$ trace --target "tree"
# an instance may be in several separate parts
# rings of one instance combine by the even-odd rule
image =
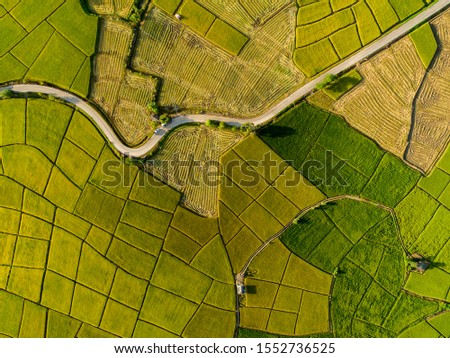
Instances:
[[[319,90],[321,90],[336,79],[337,77],[337,76],[333,74],[329,74],[325,76],[325,77],[321,82],[316,85],[316,89]]]
[[[165,124],[169,123],[171,121],[171,117],[167,114],[162,114],[159,118],[160,123]]]
[[[148,103],[147,108],[151,113],[155,115],[159,115],[160,111],[158,104],[154,101]]]

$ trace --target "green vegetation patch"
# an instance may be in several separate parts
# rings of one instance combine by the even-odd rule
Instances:
[[[1,57],[0,58],[0,67],[3,69],[0,73],[0,81],[1,83],[18,80],[21,80],[27,71],[27,67],[9,53],[8,53]]]
[[[386,316],[389,314],[390,310],[395,302],[396,297],[387,292],[384,288],[375,282],[372,282],[364,297],[359,306],[356,315],[358,318],[371,323],[378,326],[381,326]]]
[[[262,242],[248,227],[244,226],[232,240],[228,243],[226,247],[234,272],[239,272],[243,267],[250,255],[254,253],[259,246],[261,246]]]
[[[173,294],[153,286],[149,286],[143,306],[140,314],[140,318],[179,335],[180,335],[191,318],[197,309],[198,305]]]
[[[106,253],[112,238],[112,235],[101,229],[95,226],[92,226],[90,230],[86,239],[86,242],[103,255],[107,254]]]
[[[0,234],[0,265],[5,265],[10,266],[12,265],[15,247],[16,241],[16,236],[12,235],[4,234]],[[0,213],[2,213],[3,215],[3,213],[0,209]]]
[[[39,194],[43,193],[48,181],[52,167],[51,162],[38,150],[33,147],[22,145],[14,145],[12,146],[4,147],[2,151],[3,157],[3,167],[6,175]],[[16,164],[20,162],[20,166]],[[33,172],[33,176],[29,174]]]
[[[249,39],[243,34],[231,26],[220,19],[217,18],[212,25],[206,34],[206,38],[223,49],[237,56],[243,47]]]
[[[391,28],[399,22],[399,18],[388,0],[368,0],[366,1],[375,17],[378,24],[382,32],[385,32]]]
[[[241,308],[241,326],[244,327],[254,329],[261,331],[265,331],[267,326],[268,321],[271,310],[270,309],[250,307]]]
[[[268,282],[257,279],[251,277],[247,277],[245,281],[246,286],[247,290],[246,297],[246,305],[249,307],[255,307],[266,308],[270,309],[273,307],[279,286],[279,284],[271,282]]]
[[[179,12],[181,16],[181,21],[197,32],[204,36],[208,31],[215,20],[215,16],[210,12],[200,5],[193,0],[186,0],[180,8]]]
[[[300,210],[278,191],[272,187],[270,187],[257,199],[258,203],[274,216],[282,225],[286,225],[290,220],[292,220],[299,211]]]
[[[259,204],[257,202],[253,202],[240,216],[240,218],[260,239],[264,241],[282,229],[283,227],[270,213]],[[265,225],[261,225],[262,222]]]
[[[447,173],[450,174],[450,145],[442,156],[437,165],[437,167],[438,167]]]
[[[38,81],[43,81],[58,85],[65,88],[70,88],[71,85],[83,63],[86,57],[85,55],[62,36],[55,32],[46,45],[39,56],[26,74],[27,79]]]
[[[328,38],[324,39],[305,47],[295,49],[293,57],[294,63],[299,67],[301,71],[309,77],[312,77],[339,61],[339,57],[335,51],[331,42]]]
[[[183,333],[183,337],[195,337],[210,338],[208,337],[232,338],[234,334],[236,316],[234,312],[226,311],[208,305],[202,304],[186,327]]]
[[[105,330],[121,337],[131,337],[137,320],[138,315],[138,311],[136,311],[112,300],[108,300],[103,315],[100,327]]]
[[[331,14],[332,10],[328,1],[322,1],[309,3],[300,7],[297,14],[297,24],[298,26],[318,21]],[[301,3],[298,4],[302,5]]]
[[[25,144],[25,119],[26,99],[9,99],[0,101],[0,112],[1,134],[0,143],[5,146],[12,144]]]
[[[57,206],[62,208],[72,213],[74,209],[81,194],[81,190],[66,177],[57,167],[53,167],[53,169],[47,186],[44,195],[46,199],[47,199]]]
[[[151,280],[151,284],[188,299],[197,303],[201,303],[203,299],[206,295],[212,283],[212,280],[203,274],[174,257],[169,254],[163,252],[160,256]]]
[[[281,282],[286,269],[287,264],[290,257],[290,253],[282,243],[278,239],[270,243],[259,255],[257,255],[249,267],[251,271],[255,272],[253,277],[266,281],[274,282],[278,284]],[[254,254],[253,250],[250,254]]]
[[[23,315],[20,329],[19,338],[44,338],[47,318],[47,310],[43,307],[35,304],[25,300],[23,311]]]
[[[410,0],[406,1],[400,0],[390,0],[390,2],[400,19],[402,21],[420,10],[425,6],[425,4],[423,0]]]
[[[189,264],[193,258],[200,250],[201,246],[197,243],[184,234],[177,230],[172,228],[170,228],[164,241],[164,245],[163,249],[168,252]]]
[[[82,66],[74,80],[70,88],[71,91],[77,94],[82,97],[87,98],[89,93],[90,83],[91,65],[91,61],[90,57],[86,57],[86,58]]]
[[[48,248],[48,242],[41,240],[23,237],[18,237],[16,243],[13,265],[26,267],[33,268],[45,268],[47,254]]]
[[[20,326],[24,302],[22,298],[6,292],[7,291],[0,290],[0,333],[7,335],[11,337],[18,337]]]
[[[419,181],[418,186],[432,196],[437,199],[442,193],[447,186],[450,181],[450,175],[438,168],[435,168],[429,176],[422,177]]]
[[[60,6],[65,0],[49,0],[46,2],[46,6],[41,6],[41,4],[32,0],[21,0],[21,2],[11,11],[11,15],[20,22],[23,27],[28,31],[32,30]]]
[[[138,320],[135,329],[133,333],[133,338],[146,338],[150,337],[159,338],[175,338],[179,337],[179,336],[172,333],[159,327],[140,320]]]
[[[154,0],[153,3],[157,6],[170,14],[174,14],[177,9],[182,2],[184,0]]]
[[[20,229],[19,231],[20,235],[36,238],[38,239],[49,240],[51,235],[52,229],[52,225],[42,220],[32,216],[26,214],[22,214]]]
[[[413,42],[419,56],[425,68],[428,69],[438,49],[438,44],[432,28],[428,22],[412,32],[411,32],[409,36]]]
[[[114,299],[126,305],[135,309],[139,310],[143,301],[147,287],[147,283],[143,280],[137,278],[120,269],[118,269],[115,276],[114,281],[110,295]]]
[[[40,218],[48,222],[53,222],[55,211],[55,206],[45,199],[39,195],[27,189],[26,189],[24,194],[24,198],[22,210],[24,212]]]
[[[76,284],[74,292],[73,301],[71,309],[71,316],[80,320],[91,324],[95,326],[98,326],[104,310],[106,302],[106,297],[96,292],[81,285]]]
[[[0,231],[5,233],[14,234],[18,234],[19,230],[20,220],[20,212],[11,209],[1,208],[0,206],[0,212],[2,219],[0,223]]]
[[[231,240],[240,230],[244,225],[240,220],[226,205],[219,201],[219,224],[220,232],[225,243],[228,244]]]
[[[23,187],[12,180],[4,176],[0,176],[0,196],[1,200],[0,202],[0,206],[18,210],[21,210],[22,204],[23,191],[24,191]]]
[[[358,50],[362,47],[359,37],[357,27],[356,25],[351,25],[334,33],[329,37],[340,59],[345,58]]]
[[[356,86],[362,81],[362,77],[357,70],[354,69],[342,76],[325,87],[323,90],[328,96],[334,100],[338,100],[342,96]]]
[[[302,298],[303,290],[296,288],[280,285],[277,294],[273,307],[273,309],[287,312],[298,313],[300,309],[301,300]]]
[[[28,100],[27,107],[27,130],[26,141],[28,145],[37,146],[53,163],[55,161],[68,124],[72,115],[73,111],[70,107],[57,102],[40,99]]]
[[[19,23],[17,23],[11,15],[7,14],[0,18],[0,31],[2,35],[0,43],[0,58],[24,38],[28,33],[21,27]]]
[[[58,208],[56,212],[55,221],[55,225],[64,229],[84,240],[90,231],[91,225],[87,222],[80,218],[63,210]]]
[[[228,178],[225,175],[222,179],[221,185],[219,191],[219,198],[234,214],[238,215],[254,200],[247,194]]]
[[[72,181],[78,186],[82,188],[84,187],[95,165],[95,161],[91,157],[78,147],[69,141],[64,139],[57,158],[56,164],[68,177]]]
[[[18,44],[11,50],[11,54],[12,54],[24,64],[28,67],[30,67],[39,55],[42,50],[50,38],[53,34],[55,30],[46,22],[42,22],[41,24],[30,33]]]
[[[450,274],[438,268],[431,266],[424,274],[420,274],[412,272],[409,276],[405,286],[406,289],[415,293],[421,296],[429,297],[442,300],[448,300],[448,293],[450,289]]]
[[[410,327],[401,333],[399,337],[402,338],[439,338],[440,334],[440,333],[426,321],[423,321],[411,327]]]
[[[441,314],[431,318],[428,320],[429,324],[430,324],[444,336],[442,337],[450,338],[450,312],[446,312],[446,313]]]
[[[204,303],[226,310],[233,311],[236,307],[236,289],[234,284],[228,284],[222,283],[218,281],[214,281],[204,300]]]
[[[321,333],[330,331],[329,316],[329,300],[328,296],[321,295],[306,291],[303,294],[301,307],[295,329],[295,335],[303,335]]]
[[[354,14],[358,28],[359,35],[362,45],[364,46],[373,41],[381,36],[381,32],[375,19],[368,5],[364,2],[359,2],[352,8],[354,13]]]
[[[55,227],[53,231],[48,261],[48,268],[71,279],[75,279],[78,267],[78,263],[81,251],[81,240],[64,230]]]
[[[17,294],[17,295],[34,302],[39,302],[44,271],[43,269],[39,269],[19,267],[12,267],[10,273],[7,289],[10,292]]]
[[[113,233],[119,221],[121,213],[125,203],[124,201],[105,192],[92,185],[87,185],[82,194],[75,211],[79,215],[108,232]]]
[[[75,286],[74,282],[60,275],[48,270],[45,275],[42,296],[41,304],[54,310],[65,314],[69,314],[71,306],[74,289]]]
[[[49,338],[74,338],[79,330],[82,323],[68,316],[49,310],[48,315],[46,337]]]
[[[117,237],[133,246],[134,246],[154,256],[158,256],[162,245],[162,239],[158,238],[136,229],[128,225],[121,223],[120,222],[116,229],[115,236]]]

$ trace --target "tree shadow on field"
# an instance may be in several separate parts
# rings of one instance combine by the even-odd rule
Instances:
[[[344,92],[353,87],[360,82],[360,80],[355,78],[349,77],[342,77],[335,82],[330,84],[328,87],[328,89],[339,93]]]
[[[255,285],[248,285],[250,286],[246,286],[246,290],[247,294],[255,294],[257,293],[257,289]]]
[[[296,130],[290,127],[283,126],[277,125],[272,125],[262,129],[260,132],[261,135],[264,136],[272,138],[281,137],[279,138],[286,137],[296,134],[297,132]]]

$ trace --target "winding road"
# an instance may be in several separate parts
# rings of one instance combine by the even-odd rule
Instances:
[[[33,84],[17,84],[0,87],[0,91],[9,90],[19,93],[41,93],[53,96],[73,105],[92,118],[111,144],[122,154],[133,157],[142,157],[155,149],[163,138],[173,129],[181,125],[191,123],[203,123],[210,119],[225,122],[230,125],[237,126],[246,123],[251,123],[257,126],[265,124],[286,108],[311,93],[320,82],[329,74],[337,75],[353,67],[360,62],[365,60],[407,34],[416,26],[430,19],[450,5],[450,0],[439,0],[439,1],[407,22],[360,51],[300,88],[284,99],[279,102],[263,114],[257,117],[249,119],[232,118],[209,115],[189,115],[176,117],[166,127],[162,128],[141,146],[132,148],[125,145],[104,117],[105,116],[87,101],[69,92],[48,86]]]

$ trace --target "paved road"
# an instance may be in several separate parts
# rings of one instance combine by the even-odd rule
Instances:
[[[190,123],[204,123],[206,120],[211,119],[226,122],[231,125],[238,126],[245,123],[252,123],[257,126],[265,124],[290,105],[303,98],[314,90],[317,84],[321,82],[328,74],[332,74],[336,75],[353,67],[358,63],[373,55],[405,35],[413,28],[421,23],[430,19],[450,4],[450,0],[439,0],[438,2],[406,23],[381,38],[363,49],[317,78],[306,84],[284,99],[275,105],[262,115],[251,119],[244,119],[224,117],[208,115],[190,115],[175,117],[167,127],[161,129],[158,134],[153,135],[149,140],[139,147],[135,148],[131,148],[125,145],[110,126],[101,113],[86,101],[72,93],[47,86],[43,86],[32,84],[22,84],[0,87],[0,91],[9,89],[10,90],[23,93],[30,92],[38,92],[51,95],[73,104],[92,118],[103,132],[107,138],[116,149],[123,154],[135,157],[142,157],[157,147],[162,138],[173,129],[183,124]]]

